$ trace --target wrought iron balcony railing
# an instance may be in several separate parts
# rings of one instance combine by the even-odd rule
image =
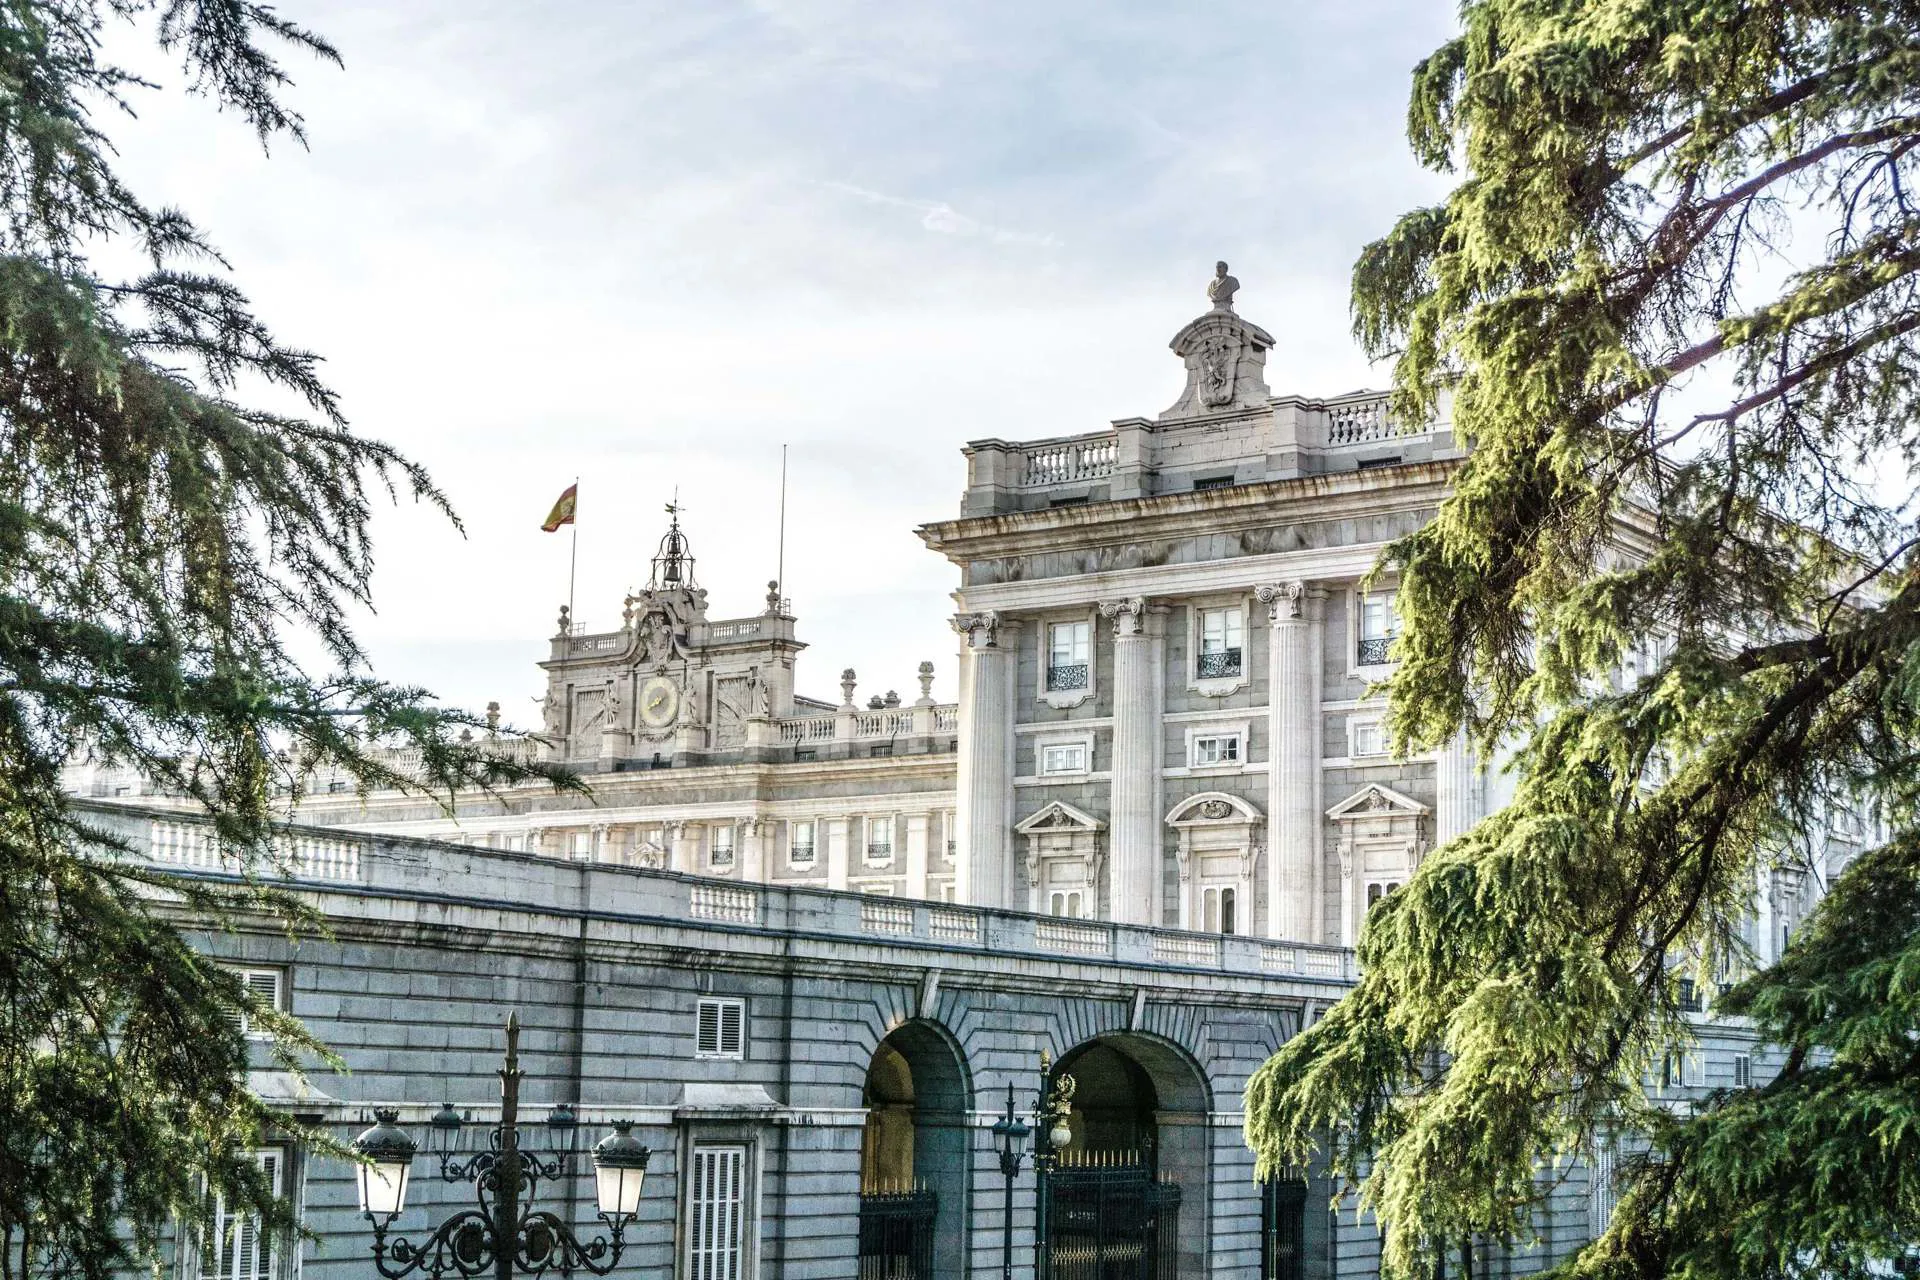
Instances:
[[[1242,673],[1242,650],[1237,647],[1202,653],[1198,656],[1197,673],[1199,678],[1206,679],[1236,677]]]
[[[1357,648],[1357,663],[1364,666],[1373,665],[1383,665],[1389,662],[1389,649],[1391,642],[1391,637],[1383,638],[1367,638],[1359,640]]]
[[[1087,689],[1089,679],[1089,665],[1085,663],[1050,665],[1047,670],[1047,689],[1051,692],[1063,692]]]

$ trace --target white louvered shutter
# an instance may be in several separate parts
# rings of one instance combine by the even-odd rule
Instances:
[[[201,1280],[273,1280],[273,1241],[263,1229],[257,1216],[228,1205],[223,1198],[215,1198],[212,1218],[202,1244],[200,1268]],[[276,1149],[251,1152],[248,1157],[257,1162],[265,1174],[269,1190],[276,1196],[282,1194],[284,1154]]]
[[[741,1277],[745,1147],[695,1147],[690,1190],[687,1272],[691,1280],[737,1280]]]
[[[744,1039],[744,1006],[741,1001],[728,999],[701,999],[697,1007],[696,1052],[699,1057],[738,1058],[743,1057]]]

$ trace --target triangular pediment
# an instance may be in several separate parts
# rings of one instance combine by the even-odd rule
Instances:
[[[1326,811],[1327,817],[1334,819],[1354,819],[1372,817],[1419,817],[1430,813],[1429,807],[1384,785],[1369,784]]]
[[[1104,829],[1105,824],[1098,819],[1071,805],[1061,801],[1053,801],[1015,826],[1014,830],[1022,834],[1033,834],[1049,832],[1082,830],[1095,831]]]

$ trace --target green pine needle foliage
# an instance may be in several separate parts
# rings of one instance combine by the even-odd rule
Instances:
[[[268,140],[301,136],[300,120],[279,101],[288,79],[272,48],[339,61],[325,41],[249,0],[0,0],[0,1280],[57,1275],[99,1280],[130,1265],[154,1263],[165,1232],[197,1230],[214,1195],[287,1231],[293,1218],[238,1152],[272,1133],[303,1135],[246,1090],[247,1045],[230,1011],[244,1007],[288,1071],[330,1060],[322,1046],[189,947],[176,925],[265,913],[292,929],[312,923],[278,887],[271,826],[312,769],[342,767],[363,785],[419,786],[439,795],[541,775],[577,786],[556,770],[506,761],[459,737],[475,720],[367,676],[346,617],[368,598],[371,501],[398,496],[447,508],[423,470],[390,448],[351,433],[311,354],[283,344],[250,309],[214,248],[181,211],[147,206],[120,181],[102,124],[152,88],[100,56],[107,35],[144,29],[182,66],[185,83]],[[61,767],[76,758],[135,768],[201,807],[249,874],[225,883],[166,875],[87,823],[61,793]],[[338,675],[310,676],[287,648],[297,635],[317,637]],[[418,747],[422,773],[402,778],[373,750],[384,745]],[[93,265],[106,246],[143,264],[124,280]]]
[[[1465,0],[1460,34],[1416,68],[1408,120],[1415,155],[1460,180],[1443,205],[1408,213],[1355,266],[1355,332],[1374,355],[1394,358],[1396,413],[1418,421],[1445,407],[1472,450],[1434,521],[1390,549],[1404,625],[1388,694],[1396,746],[1423,750],[1463,733],[1484,760],[1513,752],[1514,802],[1434,853],[1367,920],[1357,989],[1262,1067],[1247,1090],[1248,1138],[1267,1170],[1328,1158],[1384,1225],[1388,1273],[1413,1277],[1467,1239],[1528,1240],[1548,1188],[1607,1135],[1643,1134],[1610,1230],[1564,1269],[1606,1279],[1854,1275],[1920,1240],[1920,769],[1920,543],[1914,479],[1920,388],[1920,3],[1787,0]],[[1679,1112],[1649,1100],[1644,1081],[1690,1040],[1681,982],[1748,973],[1717,1011],[1744,1017],[1788,1054],[1784,1072]],[[1828,868],[1822,825],[1838,806],[1872,815],[1880,844],[1851,861],[1779,964],[1756,974],[1746,932],[1757,886],[1775,867]]]

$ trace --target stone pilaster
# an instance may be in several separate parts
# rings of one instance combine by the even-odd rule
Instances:
[[[1162,919],[1161,767],[1163,750],[1164,642],[1160,626],[1161,612],[1151,609],[1141,597],[1101,602],[1099,611],[1112,624],[1114,637],[1113,735],[1108,868],[1111,919],[1128,924],[1159,925]]]
[[[1321,616],[1324,591],[1301,582],[1259,587],[1257,597],[1268,606],[1270,626],[1268,677],[1269,734],[1268,849],[1267,935],[1293,941],[1320,942],[1323,934],[1318,882],[1321,838]]]
[[[991,612],[957,615],[952,624],[961,637],[961,688],[958,725],[956,882],[958,900],[975,905],[1001,907],[1012,906],[1012,839],[1015,681],[1017,668],[1014,635],[1016,625]]]
[[[927,878],[929,866],[932,814],[914,814],[896,817],[895,842],[904,842],[904,878],[903,896],[914,899],[927,898]]]
[[[768,880],[768,869],[773,859],[773,846],[778,824],[767,818],[754,818],[743,824],[741,831],[742,846],[738,855],[740,862],[740,879],[746,883],[762,883]]]

